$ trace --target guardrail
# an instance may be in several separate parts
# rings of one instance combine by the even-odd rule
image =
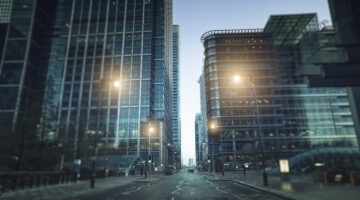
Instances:
[[[69,172],[65,171],[17,171],[15,172],[0,172],[0,193],[20,190],[51,185],[68,183],[72,178]]]

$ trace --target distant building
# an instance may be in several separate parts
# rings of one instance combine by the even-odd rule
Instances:
[[[201,116],[202,123],[201,124],[201,128],[198,129],[202,131],[199,133],[201,136],[201,142],[200,140],[201,145],[200,145],[199,149],[202,154],[202,158],[199,158],[199,163],[197,163],[197,165],[201,165],[201,169],[204,170],[209,170],[209,162],[210,158],[208,150],[208,134],[207,117],[207,113],[205,105],[206,105],[205,85],[204,75],[201,75],[198,81],[200,90],[200,94]]]
[[[179,26],[177,25],[173,25],[173,66],[172,70],[173,74],[172,85],[172,95],[173,103],[172,101],[173,115],[173,130],[172,135],[173,133],[172,144],[172,154],[173,156],[172,161],[174,165],[178,168],[182,167],[181,166],[181,131],[180,108],[180,74],[179,51],[180,47]]]
[[[205,56],[203,73],[206,99],[205,103],[208,132],[208,157],[214,161],[215,170],[228,169],[234,169],[245,162],[257,167],[277,167],[279,159],[286,158],[311,150],[332,147],[357,147],[354,122],[349,100],[350,94],[346,88],[336,87],[309,88],[297,71],[302,65],[307,52],[314,48],[318,48],[317,43],[310,43],[314,37],[318,37],[319,27],[316,14],[308,14],[280,15],[271,15],[264,29],[215,30],[204,33],[201,39],[203,43]]]
[[[194,164],[194,159],[192,158],[191,157],[188,161],[188,167],[193,167],[195,163]]]
[[[201,164],[204,159],[203,156],[204,156],[203,151],[203,146],[206,144],[203,144],[203,129],[202,131],[203,125],[203,121],[201,115],[202,114],[196,114],[195,121],[195,147],[196,163],[197,165]]]

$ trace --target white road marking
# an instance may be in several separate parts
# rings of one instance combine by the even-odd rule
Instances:
[[[124,195],[128,195],[132,193],[140,190],[141,188],[142,187],[138,187],[134,189],[126,192],[121,193]]]
[[[176,190],[172,191],[171,194],[178,193],[181,189],[182,184],[183,186],[184,181],[185,180],[181,180],[176,186]]]

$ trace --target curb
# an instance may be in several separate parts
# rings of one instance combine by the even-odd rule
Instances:
[[[210,181],[232,181],[232,182],[240,184],[253,189],[267,193],[284,199],[289,200],[297,200],[297,198],[290,196],[286,194],[284,194],[275,189],[267,188],[262,187],[253,185],[243,181],[231,179],[229,178],[222,178],[206,177],[206,176],[204,177]]]
[[[266,193],[271,194],[278,197],[289,200],[298,200],[294,197],[292,197],[282,193],[274,189],[269,188],[265,188],[253,185],[242,181],[236,180],[230,180],[233,182],[238,183],[245,186],[249,187],[253,189],[261,191]]]

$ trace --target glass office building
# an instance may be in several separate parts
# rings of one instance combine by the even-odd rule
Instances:
[[[44,85],[45,80],[44,75],[46,72],[49,57],[51,34],[54,24],[54,15],[56,6],[48,1],[40,1],[36,2],[31,0],[26,1],[2,1],[0,4],[0,43],[1,47],[0,52],[0,124],[3,129],[13,132],[18,131],[21,125],[26,121],[26,124],[31,124],[31,129],[35,130],[36,120],[25,116],[31,116],[32,113],[38,112],[41,108],[41,104]]]
[[[74,157],[81,157],[81,144],[95,134],[99,142],[109,155],[139,155],[144,159],[148,157],[149,150],[156,165],[167,164],[167,151],[166,144],[172,140],[172,77],[172,0],[65,0],[58,3],[58,37],[53,40],[63,44],[54,53],[51,61],[63,71],[54,69],[48,73],[49,79],[55,79],[53,88],[60,91],[60,97],[57,132],[59,137],[74,139]],[[119,81],[119,87],[113,85],[114,81]]]
[[[297,72],[307,54],[317,47],[317,43],[308,42],[318,37],[318,24],[316,14],[300,14],[298,15],[274,15],[270,17],[264,29],[215,30],[204,33],[201,39],[205,50],[204,70],[205,102],[207,117],[206,121],[208,129],[208,159],[212,159],[215,170],[232,169],[245,163],[255,167],[277,167],[279,159],[286,158],[315,149],[334,147],[352,147],[357,145],[352,114],[349,103],[349,94],[345,88],[309,88]]]
[[[10,127],[14,132],[18,126],[25,123],[31,127],[30,133],[35,132],[41,141],[55,141],[65,149],[65,161],[90,157],[94,148],[93,141],[96,139],[100,155],[124,155],[140,157],[145,160],[150,155],[154,165],[168,165],[169,147],[173,138],[173,88],[172,44],[173,40],[172,21],[172,0],[165,0],[27,0],[23,1],[7,1],[1,2],[0,44],[2,44],[0,64],[0,127]],[[24,117],[27,111],[33,117]],[[117,86],[112,85],[115,81],[119,81]]]
[[[324,44],[320,48],[313,52],[300,72],[306,79],[308,85],[316,87],[327,87],[331,86],[346,87],[350,90],[351,97],[350,100],[355,120],[355,128],[357,135],[359,145],[360,143],[360,88],[358,87],[360,84],[360,74],[359,61],[360,55],[360,28],[360,21],[359,12],[357,12],[360,8],[358,1],[354,0],[347,0],[343,1],[329,0],[328,2],[333,26],[324,26],[321,30],[321,38],[319,41]]]

